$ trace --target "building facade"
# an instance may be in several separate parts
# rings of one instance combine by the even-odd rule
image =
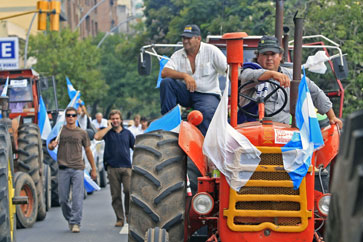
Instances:
[[[100,32],[107,32],[116,25],[118,20],[117,15],[117,0],[62,0],[62,11],[64,11],[65,16],[66,20],[63,24],[63,26],[69,26],[73,30],[78,30],[80,33],[80,37],[83,38],[91,36],[94,37]]]

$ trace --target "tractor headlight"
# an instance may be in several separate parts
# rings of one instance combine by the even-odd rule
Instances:
[[[318,209],[321,214],[325,216],[328,216],[329,210],[329,208],[331,196],[330,194],[325,194],[324,196],[320,197],[319,201],[318,202]]]
[[[206,193],[202,192],[204,193],[199,193],[194,196],[192,202],[192,206],[194,211],[199,214],[201,215],[205,215],[211,212],[213,208],[214,204],[214,201],[212,197],[207,193]]]

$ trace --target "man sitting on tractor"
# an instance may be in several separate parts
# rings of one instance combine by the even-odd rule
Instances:
[[[255,84],[250,84],[254,87],[248,89],[240,90],[240,95],[244,94],[248,96],[266,96],[274,90],[274,85],[266,81],[270,80],[271,82],[278,83],[285,89],[289,96],[290,90],[290,82],[292,79],[293,73],[291,69],[280,66],[283,56],[283,50],[280,46],[277,38],[270,36],[263,36],[259,42],[254,63],[247,63],[243,65],[243,69],[239,75],[239,79],[242,85],[252,80]],[[330,124],[336,124],[341,130],[342,126],[342,121],[336,117],[332,107],[332,103],[322,90],[312,81],[308,78],[306,78],[314,105],[320,114],[326,114],[329,120]],[[280,88],[265,101],[265,107],[266,113],[278,113],[278,110],[281,108],[285,101],[283,92]],[[290,122],[290,107],[289,100],[286,100],[287,104],[278,115],[272,116],[272,121],[289,124]],[[246,108],[253,112],[257,111],[257,106],[246,103],[247,99],[240,99],[239,106],[245,109]],[[246,121],[250,121],[250,118],[239,112],[238,122],[241,123]],[[257,88],[257,93],[255,93],[255,88]],[[259,87],[255,86],[259,83]]]
[[[181,35],[182,37],[183,48],[175,52],[164,68],[161,74],[163,79],[160,86],[161,109],[161,113],[164,114],[179,104],[185,107],[191,107],[196,110],[199,110],[203,115],[203,121],[198,127],[204,136],[205,135],[219,102],[221,94],[219,86],[218,74],[225,74],[227,67],[227,63],[225,55],[215,46],[201,42],[201,33],[198,25],[187,25]]]

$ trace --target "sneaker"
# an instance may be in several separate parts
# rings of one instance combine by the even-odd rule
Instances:
[[[115,223],[115,227],[123,227],[124,226],[124,222],[122,221],[118,221]]]
[[[73,224],[68,224],[69,229],[71,232],[73,228]]]
[[[72,233],[79,233],[80,231],[80,226],[76,224],[74,224],[72,228]]]

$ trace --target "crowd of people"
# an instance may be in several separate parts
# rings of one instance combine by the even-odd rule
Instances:
[[[144,133],[148,126],[148,119],[137,114],[126,127],[120,110],[112,110],[109,114],[108,119],[103,118],[102,113],[97,113],[94,120],[91,119],[84,105],[80,105],[78,109],[68,108],[65,113],[67,122],[60,135],[60,140],[56,139],[49,143],[49,149],[53,149],[58,145],[59,177],[59,187],[60,201],[64,217],[68,221],[70,230],[79,233],[82,214],[82,204],[83,184],[81,183],[83,176],[84,162],[82,158],[82,146],[92,168],[91,173],[92,179],[96,178],[95,165],[90,148],[90,141],[85,130],[92,128],[96,130],[94,136],[95,140],[104,140],[105,144],[104,155],[104,166],[107,172],[116,220],[115,227],[122,227],[128,221],[130,188],[132,165],[132,152],[137,136]],[[163,79],[160,88],[161,113],[165,114],[179,104],[185,107],[191,107],[203,113],[203,121],[198,127],[203,135],[205,135],[221,98],[221,91],[219,87],[218,74],[226,74],[227,68],[227,59],[220,49],[212,45],[201,42],[201,31],[197,25],[186,25],[181,35],[183,47],[172,55],[161,74]],[[242,69],[239,75],[239,80],[243,83],[252,80],[258,85],[268,80],[278,83],[289,93],[289,88],[292,77],[292,71],[280,66],[283,52],[276,38],[271,36],[263,36],[258,44],[254,67]],[[322,114],[326,114],[331,124],[336,124],[340,129],[343,123],[335,116],[330,99],[309,79],[309,87],[314,104]],[[277,103],[281,103],[281,92],[276,92],[265,105],[266,111],[275,111]],[[272,118],[276,121],[289,123],[289,105],[286,105],[282,112]],[[68,196],[71,182],[73,191],[72,204]],[[266,83],[267,93],[273,92],[273,88]],[[123,191],[125,200],[122,199],[121,191]],[[75,124],[78,116],[78,126]],[[125,206],[125,212],[123,208],[123,202]]]

